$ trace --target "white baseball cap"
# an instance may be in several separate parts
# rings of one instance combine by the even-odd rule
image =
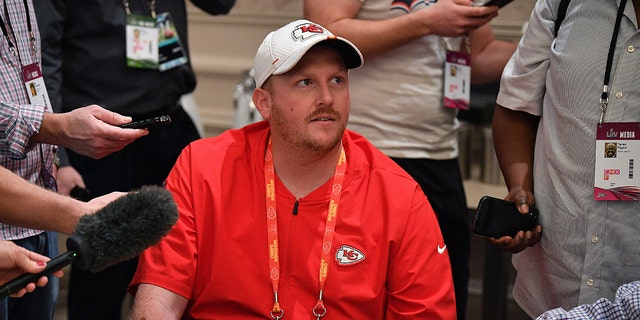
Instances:
[[[362,55],[355,45],[343,38],[334,35],[322,26],[307,20],[297,20],[286,25],[268,34],[263,41],[257,51],[254,62],[254,78],[256,83],[256,87],[260,88],[270,76],[282,74],[292,69],[310,48],[320,43],[324,46],[328,46],[334,48],[341,54],[348,69],[356,68],[361,66],[363,62]]]

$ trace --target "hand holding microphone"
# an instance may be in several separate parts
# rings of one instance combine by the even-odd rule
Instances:
[[[17,245],[13,242],[8,240],[0,240],[0,283],[4,283],[26,272],[31,273],[37,273],[42,271],[46,268],[46,263],[50,258],[24,248]],[[48,282],[48,278],[43,276],[15,292],[11,292],[11,297],[17,298],[22,296],[27,293],[32,292],[38,287],[44,287]],[[61,277],[64,273],[60,270],[51,274],[57,277]]]
[[[5,297],[22,289],[29,283],[34,282],[44,275],[48,275],[72,263],[80,269],[95,272],[100,271],[112,265],[132,258],[138,255],[147,248],[159,242],[169,231],[178,219],[177,207],[170,192],[160,187],[154,186],[147,186],[117,199],[95,213],[81,217],[73,233],[66,241],[67,252],[49,261],[44,271],[36,274],[23,274],[0,287],[0,298]]]

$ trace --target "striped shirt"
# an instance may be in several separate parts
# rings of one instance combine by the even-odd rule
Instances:
[[[22,74],[22,67],[35,63],[40,63],[40,39],[37,28],[36,18],[31,0],[27,0],[29,8],[25,8],[23,0],[0,0],[0,13],[6,34],[0,35],[0,165],[14,172],[32,183],[54,190],[56,186],[52,173],[54,147],[50,145],[29,143],[30,137],[39,132],[44,112],[51,112],[45,106],[30,105]],[[40,233],[43,231],[0,224],[0,239],[5,240],[23,239]],[[27,9],[30,16],[31,28],[35,36],[35,44],[30,39],[27,20]]]

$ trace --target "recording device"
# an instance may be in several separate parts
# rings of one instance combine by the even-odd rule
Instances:
[[[500,9],[514,0],[476,0],[473,5],[476,6],[498,6]]]
[[[37,274],[23,274],[0,287],[0,298],[3,298],[24,288],[28,283],[35,282],[41,277],[52,273],[72,263],[82,270],[97,272],[117,263],[128,260],[137,256],[147,248],[159,242],[169,231],[178,219],[177,207],[170,192],[163,188],[155,186],[145,186],[134,192],[129,193],[117,199],[95,213],[82,216],[76,226],[73,233],[66,241],[67,252],[49,261],[44,271]]]
[[[166,125],[171,123],[171,119],[169,115],[163,115],[138,121],[134,121],[129,123],[120,125],[121,128],[127,128],[136,129],[145,128],[149,128],[161,125]]]
[[[514,202],[488,196],[484,196],[480,199],[472,226],[472,231],[477,234],[497,238],[504,236],[514,236],[521,230],[528,231],[533,229],[538,223],[538,211],[534,206],[529,206],[529,213],[523,214],[519,212]]]

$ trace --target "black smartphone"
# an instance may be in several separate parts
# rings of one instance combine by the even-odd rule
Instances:
[[[523,214],[519,212],[514,202],[512,202],[497,198],[488,196],[483,196],[479,201],[474,220],[472,224],[472,231],[477,234],[497,238],[507,235],[513,237],[521,230],[528,231],[536,227],[538,223],[538,210],[532,206],[529,207],[529,213]]]
[[[79,187],[80,186],[75,186],[70,192],[70,196],[78,200],[82,201],[87,202],[91,199],[91,195],[88,189]]]
[[[171,119],[169,115],[163,115],[138,121],[134,121],[126,124],[120,125],[121,128],[127,128],[136,129],[145,128],[149,128],[161,125],[165,125],[171,123]]]
[[[497,6],[501,8],[513,1],[514,0],[480,0],[475,2],[474,1],[474,6]]]

